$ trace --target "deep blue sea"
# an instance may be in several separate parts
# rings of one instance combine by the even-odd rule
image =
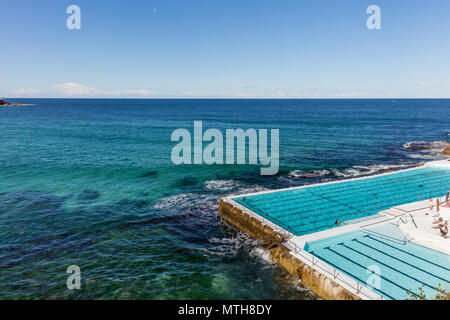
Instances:
[[[268,258],[268,253],[255,241],[220,221],[217,210],[220,196],[254,191],[295,186],[378,173],[413,166],[420,162],[439,158],[439,142],[433,150],[407,149],[411,145],[421,145],[449,139],[450,100],[122,100],[86,99],[9,99],[13,102],[30,103],[34,106],[0,108],[0,299],[27,298],[52,299],[316,299],[313,294],[291,279]],[[171,161],[171,133],[178,128],[192,129],[195,120],[202,120],[205,129],[280,129],[280,172],[274,177],[260,176],[260,166],[240,165],[174,165]],[[82,285],[81,290],[68,290],[66,269],[70,264],[81,267]]]

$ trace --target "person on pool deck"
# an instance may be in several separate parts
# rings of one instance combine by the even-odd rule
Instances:
[[[434,221],[433,224],[437,224],[437,226],[433,226],[432,228],[434,229],[438,229],[442,227],[443,226],[442,221],[443,223],[443,219],[441,216],[440,218]]]
[[[442,232],[442,229],[447,228],[448,228],[448,221],[446,220],[444,224],[440,224],[437,226],[433,227],[433,229],[440,229]]]
[[[441,235],[441,236],[445,238],[447,236],[448,232],[448,226],[444,226],[444,227],[440,229]]]
[[[433,199],[431,196],[429,200],[430,204],[430,210],[433,210]]]
[[[436,201],[436,212],[439,213],[440,209],[440,202],[438,198]]]
[[[445,199],[445,204],[442,205],[443,207],[450,208],[450,191],[447,191],[447,193]]]

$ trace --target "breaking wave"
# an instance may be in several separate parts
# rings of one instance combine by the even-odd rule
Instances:
[[[188,208],[196,207],[199,208],[213,208],[218,207],[217,197],[213,195],[202,194],[188,193],[183,193],[159,200],[158,202],[154,204],[153,208],[159,210],[168,210]]]
[[[299,170],[295,170],[291,172],[287,175],[291,178],[313,178],[325,176],[329,175],[332,173],[328,170],[315,170],[305,171]]]
[[[205,188],[209,190],[216,190],[227,191],[232,190],[238,187],[239,185],[236,181],[232,180],[213,180],[209,181],[206,181],[204,184]]]
[[[364,165],[359,165],[346,169],[342,170],[332,169],[333,174],[337,177],[348,178],[352,177],[365,176],[381,173],[393,170],[405,169],[408,168],[413,167],[417,164],[410,163],[408,164],[377,164],[362,166]]]
[[[384,172],[392,170],[404,169],[416,166],[416,163],[412,163],[396,164],[381,164],[359,165],[353,166],[349,168],[343,169],[339,169],[333,168],[322,170],[313,170],[307,171],[297,170],[291,171],[288,175],[289,178],[296,179],[327,178],[331,179],[334,178],[350,178],[362,176],[366,176]]]
[[[256,246],[251,250],[250,255],[250,256],[259,258],[260,259],[264,261],[264,262],[272,265],[275,264],[273,260],[271,259],[270,255],[270,251],[260,246]]]
[[[209,255],[219,256],[234,257],[238,255],[242,250],[246,250],[252,252],[256,248],[261,245],[260,241],[251,238],[243,232],[239,232],[232,237],[225,237],[221,238],[215,237],[211,237],[209,240],[209,246],[201,249],[204,252]]]

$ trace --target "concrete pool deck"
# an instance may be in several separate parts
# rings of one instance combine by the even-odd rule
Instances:
[[[437,225],[432,223],[442,216],[443,221],[450,221],[450,208],[441,208],[439,214],[434,207],[433,211],[428,208],[416,210],[411,213],[412,219],[407,219],[403,221],[399,221],[399,227],[408,237],[412,238],[411,242],[415,243],[446,254],[450,256],[450,237],[444,238],[440,235],[440,230],[431,228]]]
[[[324,299],[360,299],[369,300],[384,299],[381,295],[377,294],[366,285],[355,280],[316,257],[305,250],[305,244],[322,239],[328,238],[386,223],[396,223],[400,217],[420,217],[429,205],[429,200],[420,200],[416,202],[405,204],[400,204],[390,209],[383,210],[365,219],[350,220],[338,227],[303,235],[297,236],[276,223],[235,201],[237,198],[295,190],[317,186],[336,184],[348,181],[363,180],[382,176],[393,175],[425,167],[444,168],[450,169],[450,164],[448,160],[427,163],[422,166],[373,176],[330,182],[306,186],[227,197],[220,200],[219,212],[222,219],[253,237],[264,241],[270,250],[272,259],[277,262],[289,273],[295,277],[301,279],[302,283]],[[406,240],[442,252],[447,252],[434,243],[426,243],[415,234],[406,231],[407,224],[402,229],[411,239]],[[444,184],[442,194],[443,196],[450,186]]]

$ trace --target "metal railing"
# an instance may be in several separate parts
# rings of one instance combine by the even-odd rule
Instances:
[[[411,213],[409,213],[409,215],[416,229],[418,228],[416,223]]]
[[[443,202],[447,202],[445,200],[441,200],[446,198],[446,195],[440,196],[434,196],[433,198],[433,194],[431,191],[427,193],[419,193],[416,198],[417,198],[418,203],[419,201],[423,201],[431,198],[436,199],[438,199]],[[444,190],[446,189],[444,188],[443,188]]]

